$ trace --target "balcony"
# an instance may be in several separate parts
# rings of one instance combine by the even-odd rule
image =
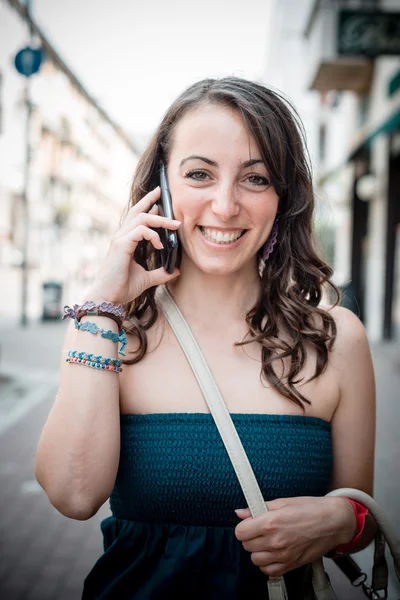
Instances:
[[[321,61],[317,67],[317,70],[311,82],[310,89],[322,92],[331,90],[346,91],[352,91],[361,95],[368,93],[371,85],[373,73],[373,61],[363,57],[351,57],[349,58],[337,57],[332,60]]]
[[[310,89],[322,92],[331,90],[352,91],[359,94],[365,94],[369,92],[372,81],[375,56],[400,54],[400,12],[374,10],[363,5],[356,9],[347,9],[348,3],[327,0],[315,0],[308,21],[305,32],[309,68],[308,83]]]

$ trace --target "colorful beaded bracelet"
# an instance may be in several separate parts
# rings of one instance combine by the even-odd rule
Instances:
[[[81,352],[74,350],[68,350],[68,358],[75,358],[103,365],[109,365],[119,367],[122,365],[122,360],[117,358],[106,358],[101,356],[97,356],[92,353]]]
[[[83,359],[75,358],[66,358],[66,362],[69,363],[81,364],[81,365],[90,367],[102,370],[106,370],[120,373],[123,369],[120,367],[92,362]]]
[[[94,334],[100,332],[102,337],[106,339],[110,339],[116,343],[121,342],[121,347],[117,352],[123,356],[126,356],[124,349],[127,344],[126,334],[123,328],[120,330],[119,335],[111,330],[106,330],[97,326],[95,323],[89,322],[81,323],[75,318],[74,320],[75,324],[75,328],[84,331],[88,331]]]

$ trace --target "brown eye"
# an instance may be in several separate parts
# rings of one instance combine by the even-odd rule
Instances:
[[[246,179],[251,180],[251,184],[257,186],[266,186],[270,184],[270,181],[266,178],[260,175],[251,175]]]
[[[199,170],[193,170],[186,173],[185,173],[184,177],[187,178],[191,179],[195,181],[205,181],[205,177],[209,176],[208,175],[205,171]]]

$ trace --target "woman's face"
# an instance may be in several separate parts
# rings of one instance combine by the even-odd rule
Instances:
[[[209,104],[185,114],[173,131],[172,146],[167,171],[175,218],[182,222],[179,232],[183,253],[182,260],[190,259],[204,272],[211,274],[227,274],[236,272],[250,263],[256,263],[256,254],[267,238],[271,230],[276,216],[279,199],[270,181],[266,166],[262,161],[256,142],[247,129],[238,111],[227,107]]]

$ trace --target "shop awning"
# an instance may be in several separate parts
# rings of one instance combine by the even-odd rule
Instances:
[[[357,143],[350,153],[345,162],[336,168],[324,174],[319,180],[319,184],[322,185],[333,178],[351,161],[355,158],[358,153],[364,148],[368,147],[377,136],[383,134],[388,134],[400,127],[400,108],[397,108],[395,112],[391,114],[379,125],[373,128],[369,132],[368,129]]]
[[[382,134],[386,134],[390,133],[399,127],[400,127],[400,111],[399,108],[396,112],[388,116],[381,124],[365,134],[364,138],[360,141],[352,151],[348,157],[347,162],[353,160],[354,158],[361,149],[369,146],[372,140],[374,140],[378,135]]]

